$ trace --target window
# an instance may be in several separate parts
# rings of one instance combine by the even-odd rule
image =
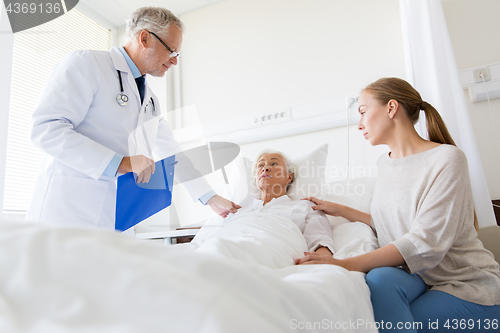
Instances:
[[[66,14],[54,20],[39,26],[15,34],[14,39],[11,91],[7,144],[5,182],[3,208],[3,213],[25,213],[28,209],[39,166],[44,154],[33,146],[29,138],[30,118],[42,91],[55,65],[67,54],[72,51],[82,49],[107,50],[112,46],[112,32],[99,25],[73,8]]]

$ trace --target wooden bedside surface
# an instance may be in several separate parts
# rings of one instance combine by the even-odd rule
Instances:
[[[149,226],[139,227],[135,229],[135,237],[138,239],[163,239],[164,244],[173,244],[190,242],[194,237],[197,233],[201,227],[183,228],[169,228],[168,226],[155,225]]]
[[[194,237],[194,235],[190,236],[186,236],[178,237],[176,238],[176,242],[177,244],[182,243],[188,243],[192,241]],[[197,230],[201,229],[201,225],[200,227],[181,227],[175,229],[177,230]]]
[[[498,225],[500,226],[500,199],[496,199],[498,200],[492,200],[494,212],[496,218],[497,224]]]

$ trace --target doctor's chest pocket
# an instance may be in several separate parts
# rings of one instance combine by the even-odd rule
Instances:
[[[51,178],[47,191],[42,208],[40,217],[42,221],[71,225],[79,225],[96,226],[102,213],[104,202],[108,191],[109,183],[104,181],[99,181],[91,179],[61,176],[55,176]]]

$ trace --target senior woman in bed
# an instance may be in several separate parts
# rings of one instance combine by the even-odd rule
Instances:
[[[331,227],[324,213],[320,211],[315,211],[311,208],[314,204],[308,201],[292,200],[287,196],[287,191],[294,179],[293,167],[281,153],[275,152],[260,154],[254,167],[256,187],[261,190],[260,199],[254,199],[253,203],[240,209],[222,221],[215,216],[204,225],[191,243],[197,245],[197,251],[210,253],[251,263],[255,263],[272,268],[281,268],[294,265],[294,260],[303,256],[305,251],[314,252],[319,255],[331,257],[334,251]]]
[[[309,202],[301,201],[293,201],[288,197],[287,192],[294,179],[294,171],[293,167],[285,157],[279,152],[264,153],[258,158],[255,167],[255,173],[256,185],[261,191],[261,200],[255,199],[251,206],[242,208],[242,212],[250,210],[282,216],[287,218],[295,223],[303,234],[310,252],[314,252],[331,257],[334,251],[333,246],[331,227],[329,222],[324,213],[320,211],[315,211],[311,208],[314,204]]]

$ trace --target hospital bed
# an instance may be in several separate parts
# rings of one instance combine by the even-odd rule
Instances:
[[[0,278],[2,289],[0,300],[0,332],[219,332],[308,332],[323,331],[346,332],[377,332],[364,274],[329,265],[270,267],[245,260],[232,250],[230,246],[246,240],[237,237],[228,244],[220,244],[209,251],[198,251],[196,244],[181,244],[170,246],[129,237],[114,232],[87,228],[17,223],[0,223]],[[369,178],[325,184],[322,176],[309,177],[305,176],[294,184],[301,186],[319,184],[324,189],[323,198],[338,201],[366,211],[373,188],[373,178]],[[339,218],[331,218],[336,257],[343,258],[371,251],[378,246],[372,230],[362,223],[349,223]],[[239,156],[233,163],[224,195],[243,204],[255,194],[249,186],[251,160]],[[326,164],[327,146],[323,145],[294,161],[297,165],[310,161],[316,166]],[[199,236],[216,229],[223,221],[213,215],[200,231]],[[352,196],[341,192],[349,186],[359,189]],[[290,196],[294,199],[301,193],[292,191]]]
[[[212,243],[202,251],[196,243],[167,246],[160,242],[132,238],[110,231],[51,225],[38,225],[17,222],[0,224],[0,286],[0,332],[97,332],[313,332],[322,331],[345,332],[377,332],[368,290],[363,273],[353,272],[331,265],[296,266],[292,264],[276,267],[265,263],[266,243],[270,234],[260,234],[256,227],[250,241],[259,244],[261,251],[240,251],[249,247],[248,238],[236,235],[228,241]],[[300,171],[289,195],[293,200],[310,195],[347,205],[368,213],[376,175],[371,167],[382,151],[372,147],[360,153],[362,142],[351,142],[351,150],[356,151],[347,163],[364,166],[368,173],[332,174],[331,167],[341,169],[345,162],[345,132],[318,128],[309,138],[303,134],[242,143],[240,155],[228,167],[228,184],[216,189],[218,193],[244,206],[259,194],[253,186],[252,161],[262,149],[269,148],[283,151]],[[345,258],[365,253],[377,249],[377,241],[372,230],[361,222],[351,223],[341,217],[330,217],[336,258]],[[173,195],[180,194],[175,205],[187,204],[176,212],[184,220],[182,224],[204,224],[197,237],[207,238],[225,223],[215,215],[206,215],[207,208],[197,204],[189,205],[189,197],[182,197],[182,187],[176,187]],[[217,183],[225,184],[219,171],[207,177],[219,176]],[[308,193],[308,189],[319,189],[319,193]],[[277,132],[268,127],[265,134]],[[276,239],[283,238],[278,229]],[[261,131],[254,137],[264,138]],[[316,172],[327,166],[326,172]],[[199,215],[197,209],[206,211]],[[318,142],[330,142],[329,146]]]
[[[296,266],[292,264],[275,267],[266,263],[266,246],[272,238],[272,231],[259,235],[259,225],[250,233],[236,235],[228,241],[211,242],[202,252],[196,243],[166,246],[161,243],[131,238],[114,232],[87,228],[15,223],[0,223],[0,286],[0,332],[107,332],[316,332],[321,331],[344,332],[377,332],[371,307],[369,290],[364,280],[364,274],[329,265]],[[295,183],[289,194],[293,200],[305,195],[296,189],[321,187],[318,197],[337,202],[368,212],[375,181],[375,177],[362,177],[326,183],[324,177],[308,169]],[[336,258],[344,258],[369,252],[377,248],[377,241],[371,229],[360,222],[352,223],[338,217],[328,217],[331,223]],[[241,156],[234,161],[223,195],[244,205],[258,194],[252,186],[251,159]],[[323,167],[327,162],[328,145],[321,145],[302,156],[291,159],[296,167]],[[196,237],[207,238],[225,223],[213,214],[204,224]],[[275,239],[285,238],[277,228]],[[252,251],[251,246],[257,244],[260,251]]]

